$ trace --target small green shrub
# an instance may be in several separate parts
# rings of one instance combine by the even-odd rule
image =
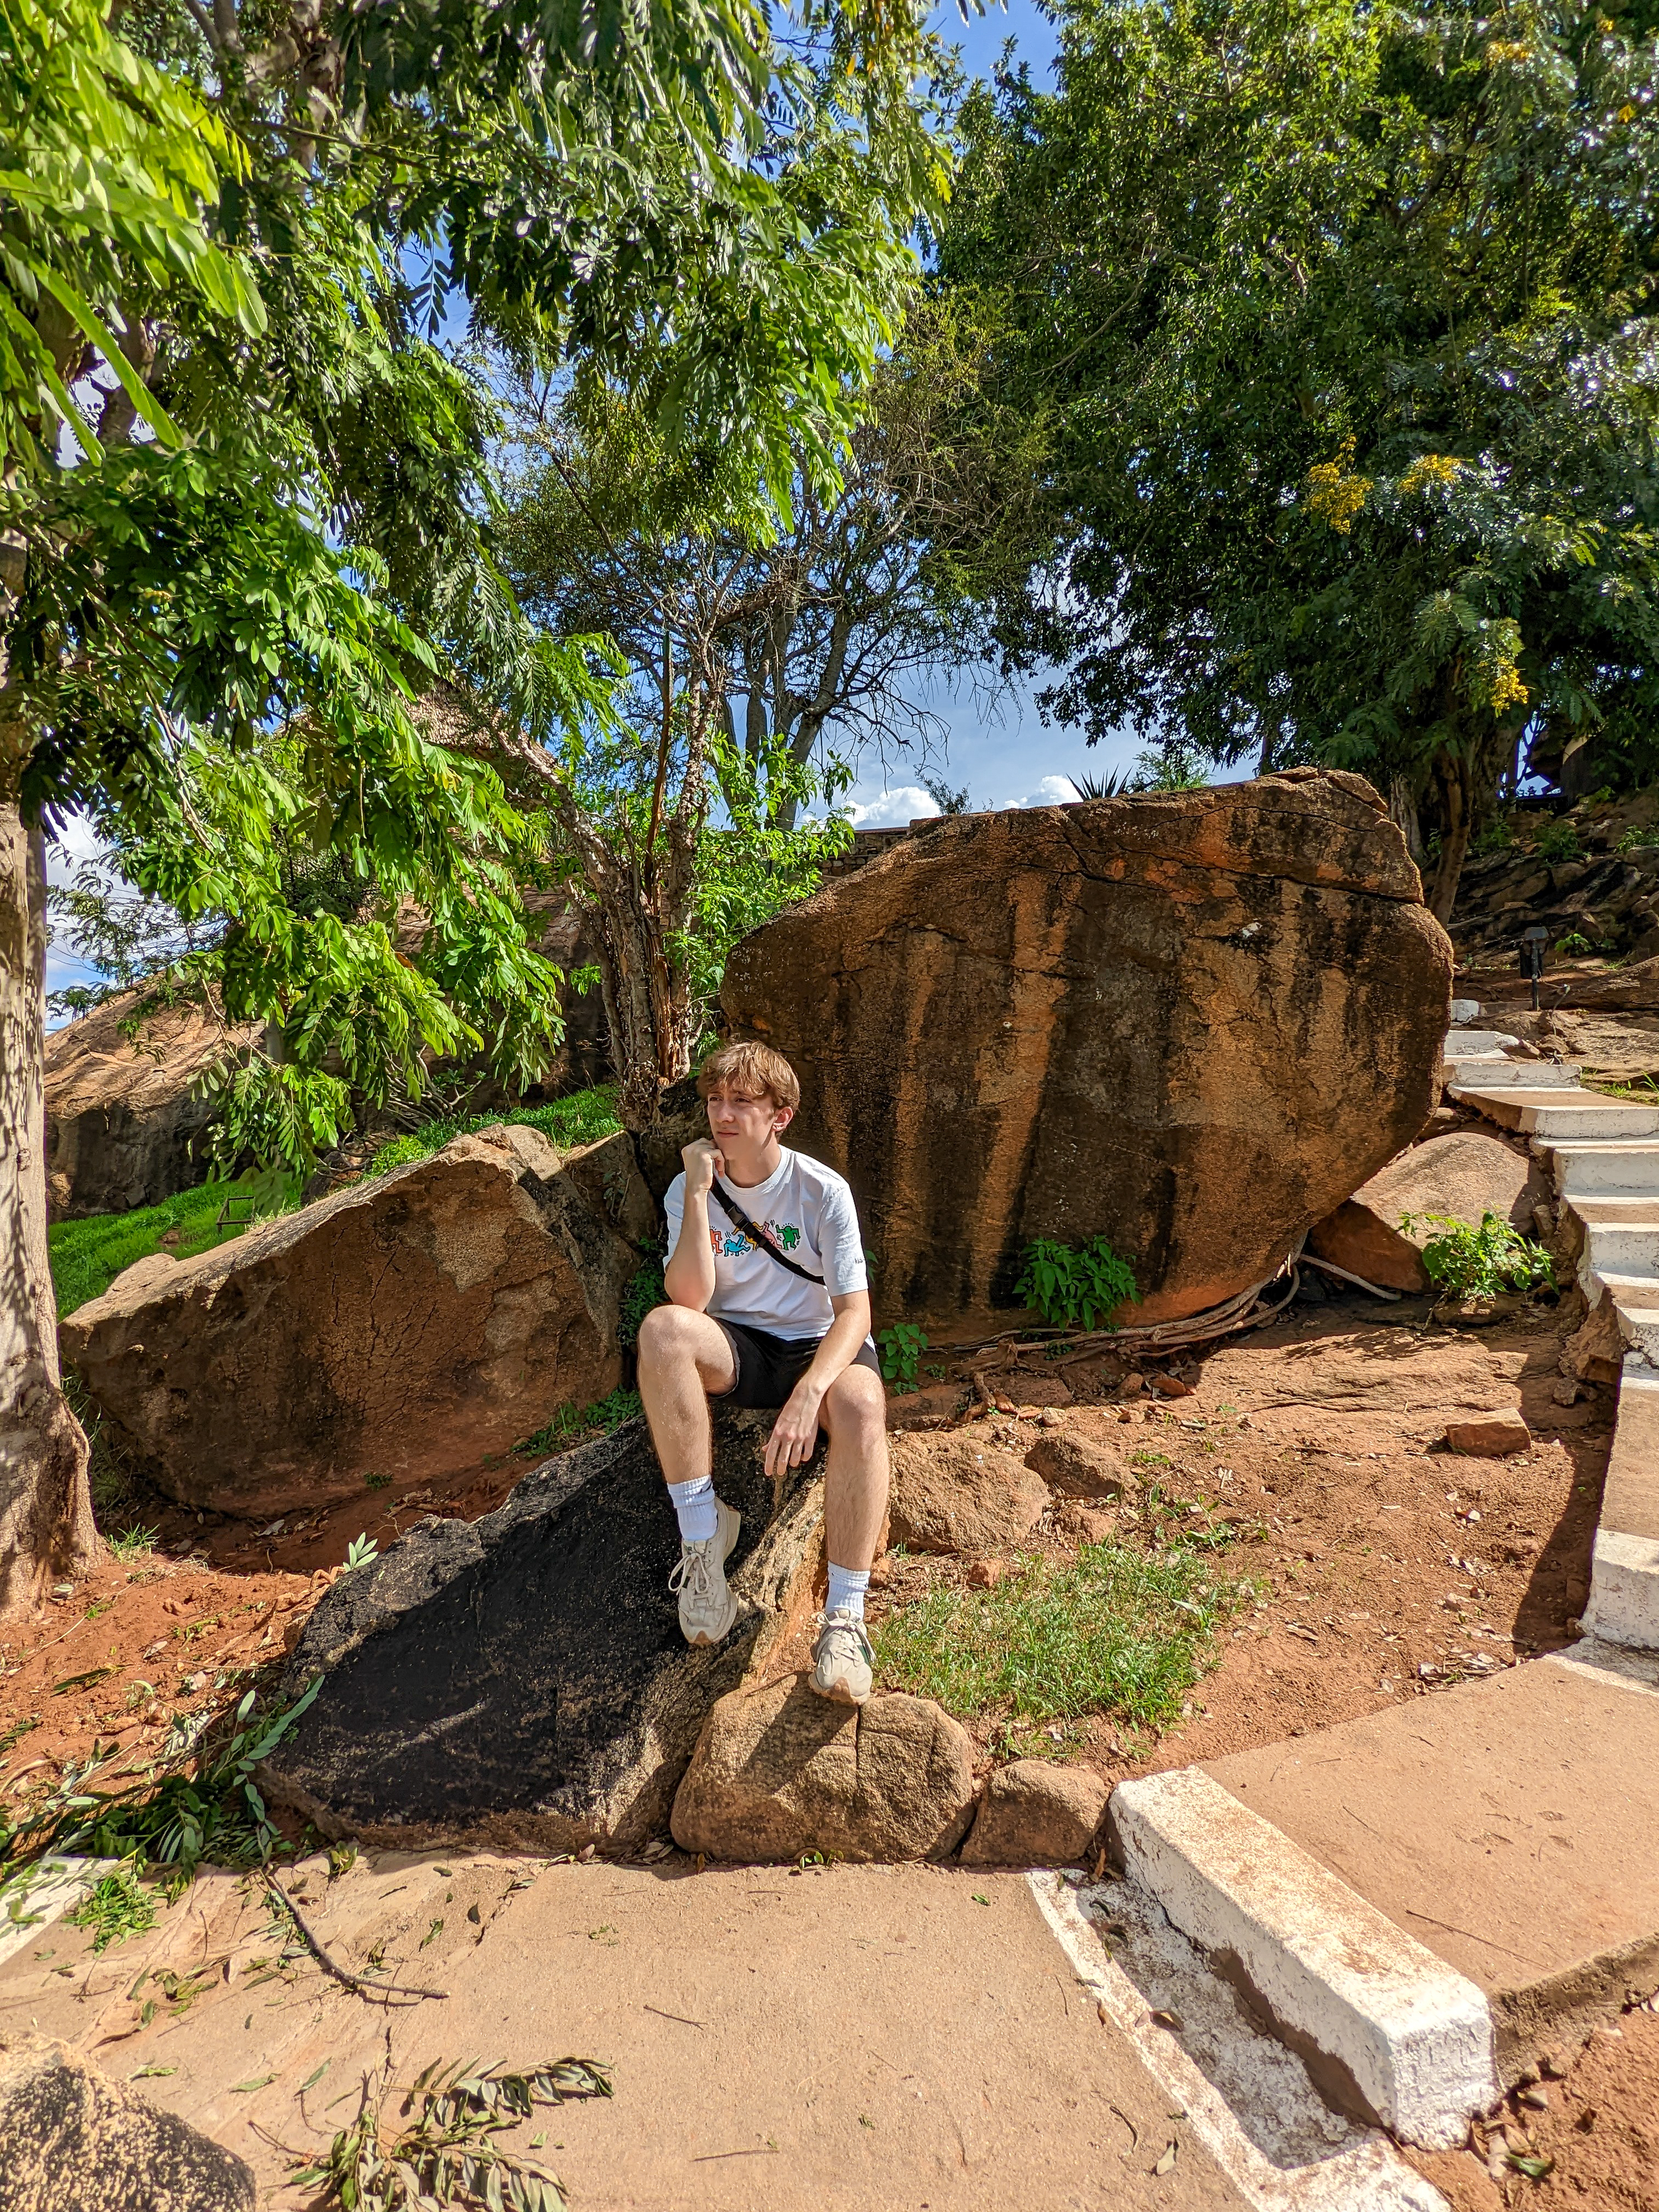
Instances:
[[[1551,865],[1562,865],[1583,859],[1577,825],[1570,820],[1556,819],[1545,823],[1537,833],[1534,848],[1538,857]]]
[[[1508,814],[1499,813],[1491,817],[1472,840],[1471,850],[1477,854],[1506,851],[1513,848],[1516,841],[1512,822]]]
[[[1626,854],[1659,846],[1659,829],[1653,826],[1640,826],[1632,823],[1626,830],[1614,848],[1615,853]]]
[[[1115,1312],[1126,1304],[1139,1301],[1135,1278],[1129,1264],[1118,1255],[1103,1234],[1078,1247],[1052,1240],[1039,1238],[1026,1247],[1023,1272],[1016,1285],[1017,1294],[1051,1327],[1064,1329],[1113,1328]]]
[[[1443,1214],[1401,1215],[1401,1232],[1412,1236],[1419,1224],[1438,1224],[1443,1232],[1429,1239],[1420,1251],[1425,1269],[1443,1297],[1486,1298],[1555,1287],[1553,1264],[1546,1249],[1488,1211],[1478,1227]]]
[[[640,1269],[623,1289],[619,1305],[618,1342],[625,1351],[635,1347],[645,1314],[666,1302],[663,1258],[653,1251],[647,1265]]]
[[[1596,950],[1589,939],[1580,932],[1573,931],[1567,933],[1557,940],[1555,948],[1558,952],[1571,957],[1589,956]]]
[[[559,1408],[544,1427],[513,1447],[515,1454],[550,1455],[566,1449],[576,1438],[595,1432],[608,1434],[643,1412],[638,1391],[620,1387],[601,1400],[580,1409],[567,1405]]]
[[[918,1387],[916,1378],[921,1354],[928,1348],[929,1339],[919,1326],[899,1322],[878,1334],[877,1340],[883,1377],[895,1386],[897,1395],[914,1393]]]

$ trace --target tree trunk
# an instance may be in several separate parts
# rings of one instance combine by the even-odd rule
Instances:
[[[662,1091],[690,1073],[699,1021],[685,980],[669,960],[664,931],[642,902],[625,896],[600,896],[603,936],[600,960],[601,987],[618,1084],[618,1108],[623,1125],[635,1134],[647,1130],[657,1122]]]
[[[0,1618],[37,1606],[52,1580],[88,1569],[98,1551],[88,1478],[88,1442],[61,1389],[54,1297],[47,1257],[44,1079],[46,920],[44,842],[40,831],[26,827],[15,796],[16,761],[5,762],[11,792],[0,791]]]
[[[1443,927],[1449,927],[1473,826],[1476,796],[1474,764],[1466,749],[1455,753],[1443,747],[1436,752],[1431,774],[1440,804],[1440,849],[1425,899],[1430,910]]]

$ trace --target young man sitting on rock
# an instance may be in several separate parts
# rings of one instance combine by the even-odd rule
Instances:
[[[714,1053],[699,1074],[712,1134],[684,1148],[684,1170],[665,1194],[669,1253],[664,1276],[668,1303],[647,1314],[639,1340],[639,1391],[679,1523],[683,1554],[674,1577],[682,1630],[691,1645],[718,1644],[731,1630],[739,1608],[726,1582],[725,1564],[738,1540],[741,1516],[714,1494],[709,1398],[742,1407],[781,1408],[766,1448],[765,1468],[771,1478],[811,1458],[821,1427],[829,1436],[824,1486],[830,1591],[813,1653],[812,1686],[826,1698],[861,1705],[872,1690],[872,1653],[863,1626],[865,1593],[886,1504],[889,1477],[884,1389],[872,1343],[866,1267],[854,1199],[847,1182],[830,1168],[779,1143],[799,1102],[799,1085],[785,1059],[762,1043],[735,1043]]]

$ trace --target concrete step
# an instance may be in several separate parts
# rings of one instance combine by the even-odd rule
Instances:
[[[1520,1040],[1511,1034],[1496,1031],[1453,1028],[1447,1034],[1443,1049],[1443,1058],[1449,1060],[1482,1054],[1500,1054],[1506,1048],[1518,1046]]]
[[[1632,1352],[1641,1356],[1649,1367],[1659,1371],[1659,1284],[1648,1275],[1624,1275],[1590,1268],[1583,1286],[1593,1302],[1604,1295],[1613,1299],[1622,1338]]]
[[[1484,1085],[1478,1088],[1455,1088],[1452,1093],[1502,1126],[1544,1139],[1559,1139],[1659,1136],[1659,1108],[1637,1105],[1579,1091],[1564,1095],[1547,1087],[1530,1088]]]
[[[1599,1639],[1638,1649],[1659,1650],[1659,1373],[1633,1355],[1627,1358],[1621,1380],[1617,1422],[1605,1482],[1600,1522],[1593,1551],[1590,1601],[1585,1614],[1585,1630]]]
[[[1535,1143],[1533,1149],[1543,1157],[1552,1172],[1557,1194],[1566,1200],[1600,1195],[1614,1196],[1659,1194],[1659,1142],[1638,1139]]]
[[[1659,1298],[1659,1221],[1632,1219],[1627,1221],[1603,1220],[1586,1223],[1586,1240],[1580,1275],[1593,1274],[1604,1279],[1609,1273],[1627,1279],[1649,1279],[1650,1298]]]
[[[1429,2146],[1455,2139],[1499,2080],[1512,2082],[1543,2049],[1619,2015],[1628,1985],[1650,1985],[1659,1968],[1659,1698],[1644,1661],[1583,1644],[1571,1656],[1540,1660],[1292,1741],[1120,1785],[1111,1802],[1115,1839],[1128,1873],[1152,1893],[1172,1922],[1243,1981],[1329,2093]]]
[[[1512,1059],[1494,1054],[1466,1060],[1448,1058],[1443,1064],[1447,1083],[1457,1093],[1473,1087],[1524,1088],[1532,1090],[1576,1091],[1579,1085],[1581,1068],[1564,1063]]]

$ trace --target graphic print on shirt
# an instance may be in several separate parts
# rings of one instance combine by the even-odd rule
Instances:
[[[723,1231],[711,1225],[709,1233],[712,1251],[716,1259],[723,1255],[735,1257],[761,1249],[744,1231],[735,1230]],[[799,1243],[800,1232],[795,1225],[769,1220],[761,1224],[784,1251],[792,1252]]]

